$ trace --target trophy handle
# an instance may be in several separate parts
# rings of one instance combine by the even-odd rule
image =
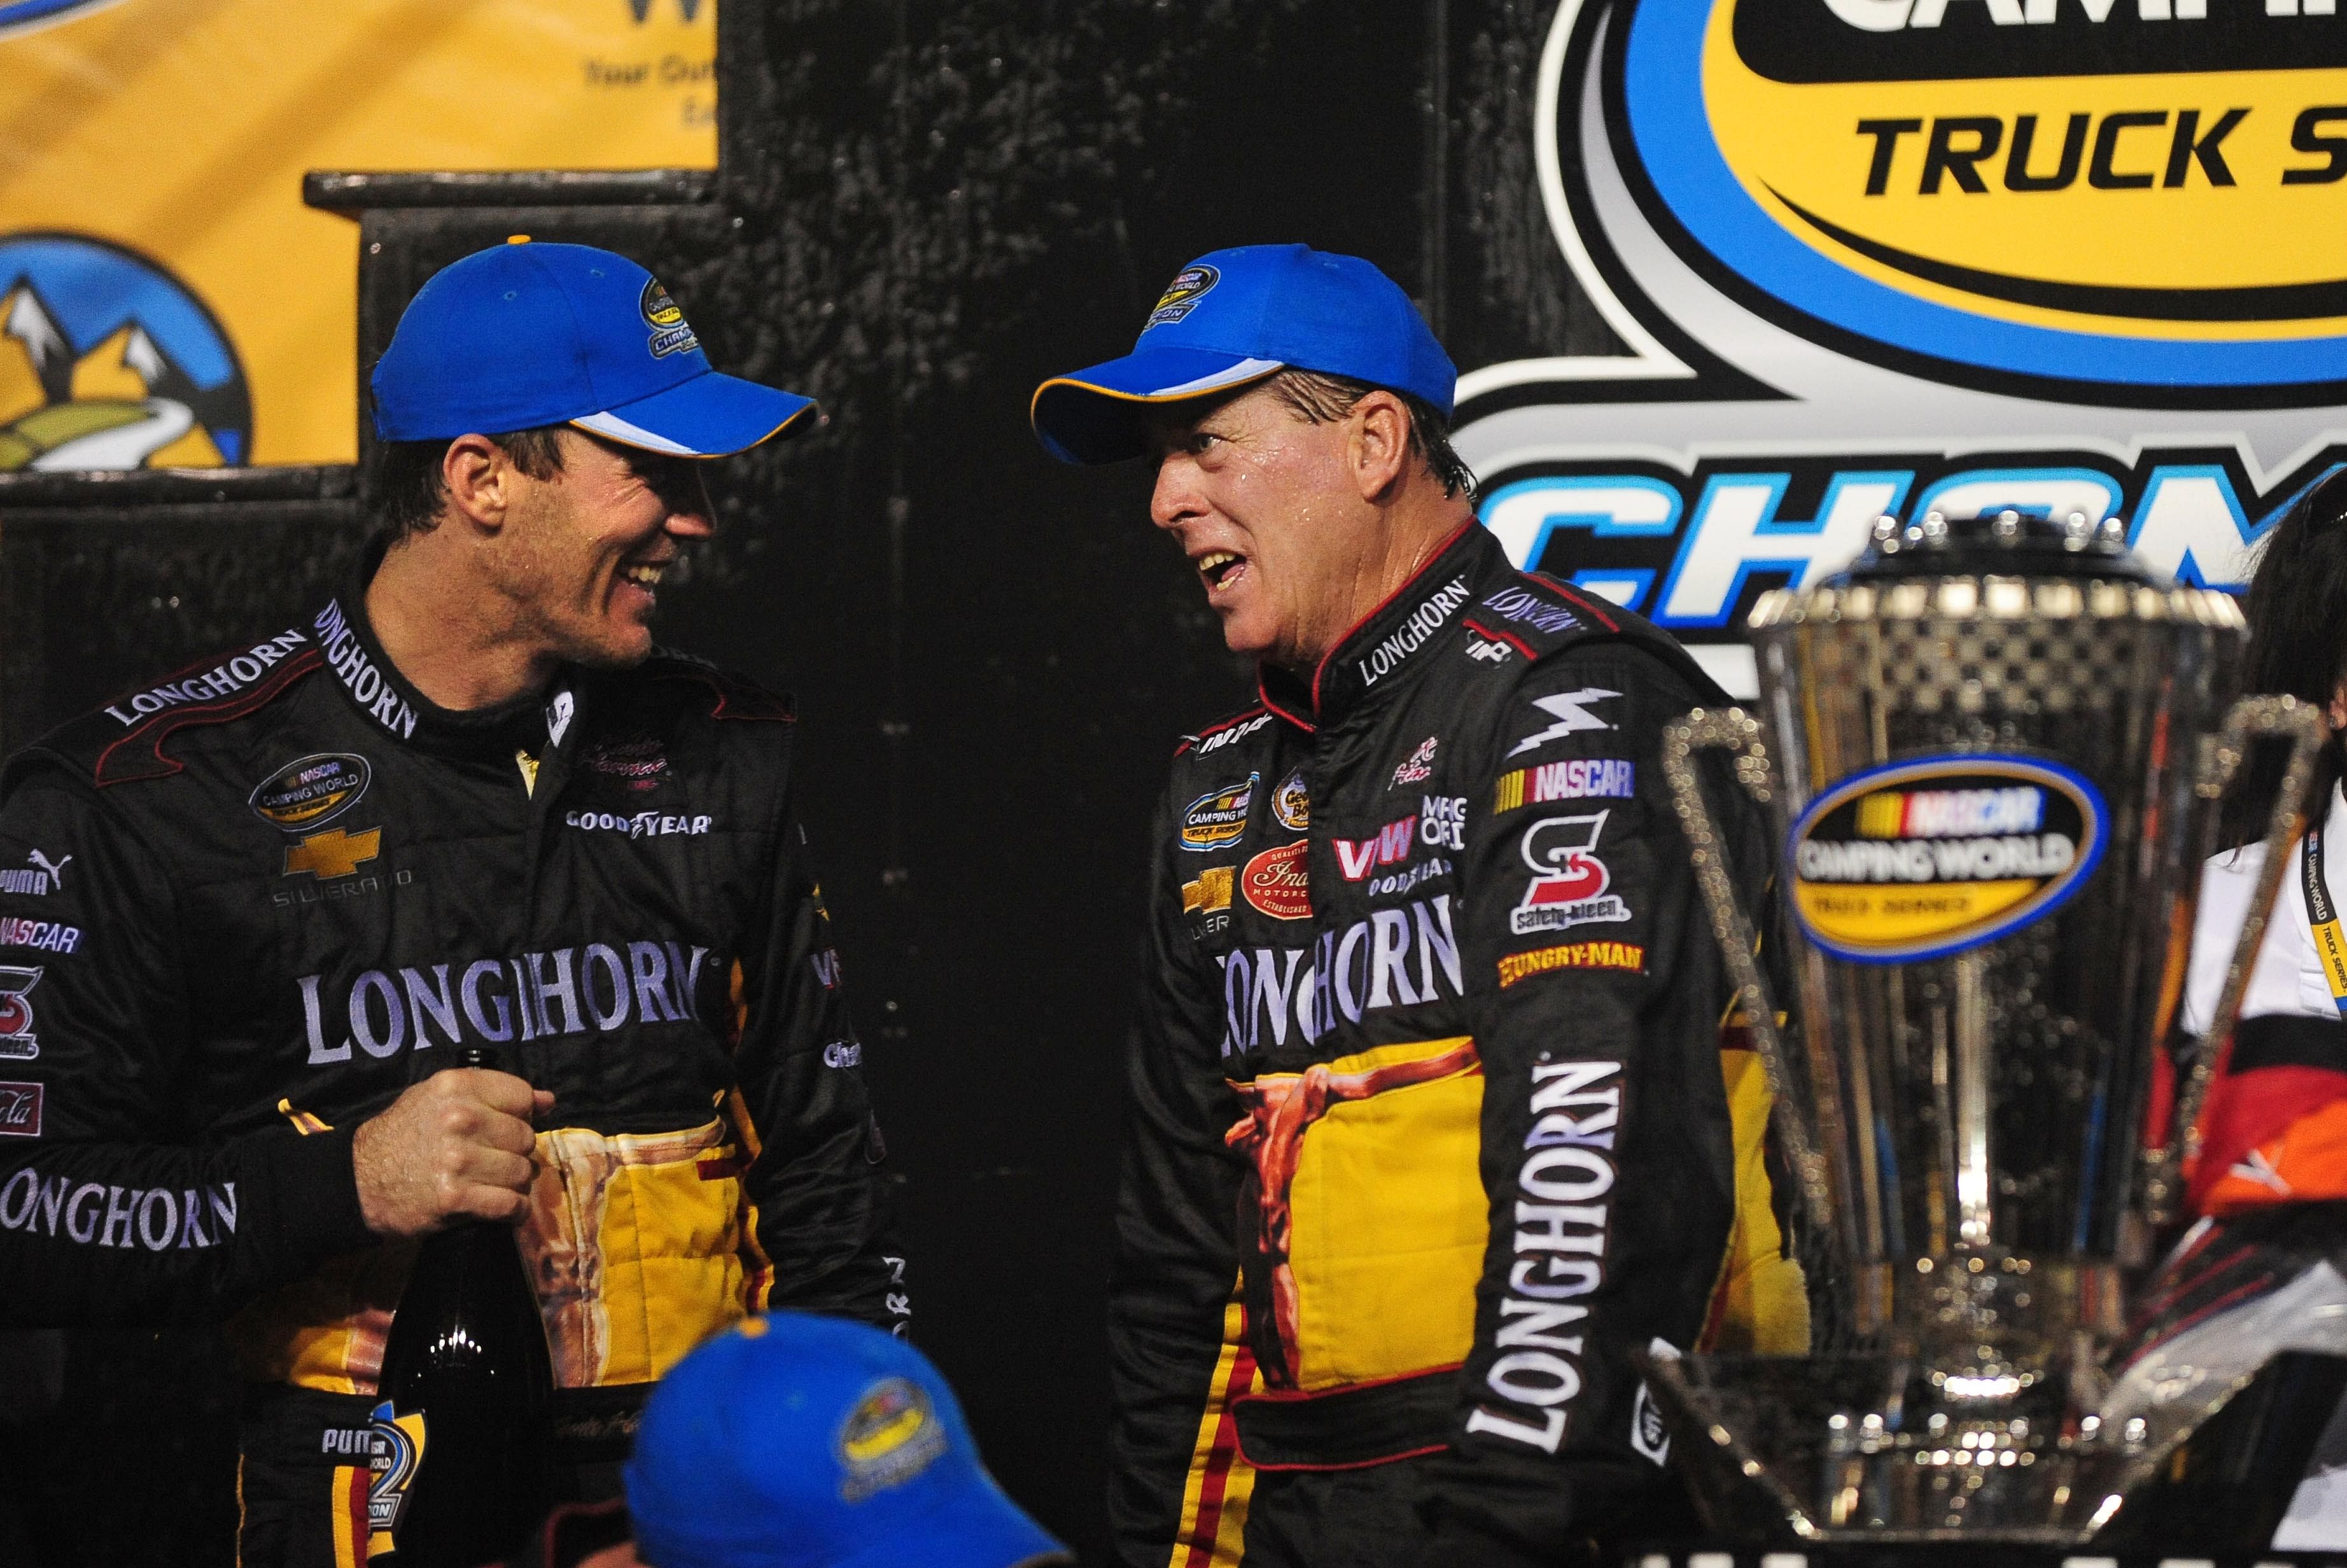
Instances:
[[[2234,949],[2207,1036],[2180,1090],[2170,1134],[2158,1149],[2147,1149],[2145,1194],[2149,1219],[2161,1226],[2177,1219],[2183,1194],[2183,1169],[2200,1152],[2200,1119],[2219,1060],[2225,1054],[2279,889],[2287,852],[2302,829],[2304,802],[2316,755],[2329,733],[2320,708],[2290,696],[2255,695],[2238,699],[2228,711],[2219,733],[2203,748],[2195,788],[2202,800],[2218,801],[2231,782],[2253,739],[2285,738],[2292,742],[2291,757],[2276,798],[2264,840],[2265,860]]]
[[[1724,750],[1734,753],[1737,780],[1762,804],[1770,802],[1775,787],[1773,769],[1759,723],[1737,707],[1714,712],[1697,708],[1665,729],[1662,759],[1675,809],[1690,843],[1692,866],[1771,1096],[1773,1123],[1797,1178],[1808,1217],[1820,1235],[1830,1235],[1831,1204],[1823,1161],[1792,1088],[1776,1009],[1757,959],[1758,945],[1748,918],[1738,905],[1725,857],[1723,842],[1704,794],[1692,754],[1700,750]]]

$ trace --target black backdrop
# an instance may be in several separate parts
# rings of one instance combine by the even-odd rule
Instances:
[[[807,438],[718,466],[723,535],[664,595],[662,639],[796,692],[803,714],[805,799],[901,1194],[917,1294],[914,1335],[959,1388],[992,1469],[1049,1526],[1100,1562],[1105,1403],[1102,1313],[1146,813],[1175,735],[1238,704],[1247,689],[1183,561],[1146,523],[1147,472],[1060,468],[1028,434],[1027,398],[1041,377],[1122,352],[1167,277],[1204,250],[1293,239],[1374,259],[1416,296],[1460,364],[1610,346],[1570,282],[1532,186],[1532,71],[1554,11],[1545,0],[928,0],[725,1],[721,10],[721,169],[715,201],[687,211],[431,210],[371,214],[364,231],[363,364],[423,275],[513,227],[629,248],[662,273],[719,364],[818,395],[827,422]],[[347,558],[364,524],[344,472],[233,478],[203,493],[28,479],[0,485],[0,743],[11,746],[108,692],[299,611]],[[229,1562],[228,1384],[200,1334],[70,1335],[60,1391],[38,1345],[0,1344],[1,1562],[209,1564]]]

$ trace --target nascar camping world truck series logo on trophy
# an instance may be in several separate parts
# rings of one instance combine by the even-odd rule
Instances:
[[[1625,352],[1521,360],[1473,369],[1460,379],[1460,447],[1487,483],[1481,514],[1521,564],[1550,568],[1676,630],[1739,696],[1757,690],[1750,655],[1730,641],[1761,590],[1813,583],[1856,555],[1874,518],[2011,507],[2041,516],[2127,518],[2128,544],[2186,583],[2238,589],[2248,575],[2243,546],[2347,450],[2347,252],[2337,243],[2347,188],[2347,19],[2296,0],[1564,0],[1550,30],[1539,74],[1534,164],[1553,236]]]

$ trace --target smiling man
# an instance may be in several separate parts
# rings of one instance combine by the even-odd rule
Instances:
[[[1121,1561],[1135,1566],[1558,1563],[1655,1498],[1669,1440],[1633,1357],[1699,1342],[1710,1300],[1786,1339],[1806,1322],[1797,1282],[1755,1313],[1756,1281],[1784,1250],[1759,1180],[1738,1216],[1737,1171],[1760,1163],[1758,1135],[1733,1136],[1720,1029],[1730,997],[1658,764],[1665,723],[1723,695],[1673,641],[1631,613],[1550,579],[1516,570],[1473,515],[1471,478],[1446,440],[1455,372],[1406,295],[1364,261],[1276,245],[1213,252],[1179,273],[1126,357],[1044,384],[1032,411],[1044,446],[1074,463],[1154,456],[1153,520],[1194,565],[1229,648],[1260,663],[1259,702],[1181,742],[1155,827],[1143,1009],[1128,1059],[1132,1104],[1112,1300],[1113,1522]],[[1746,907],[1758,903],[1768,856],[1751,802],[1726,787],[1714,792]]]
[[[907,1303],[879,1199],[881,1146],[792,788],[797,733],[784,701],[650,641],[660,581],[683,545],[712,531],[701,467],[802,422],[808,400],[714,373],[674,302],[641,266],[600,249],[517,241],[455,262],[419,292],[372,378],[381,449],[371,491],[382,528],[346,589],[303,620],[122,697],[12,758],[0,784],[1,908],[0,1324],[77,1326],[222,1318],[248,1374],[240,1487],[243,1564],[351,1564],[395,1542],[403,1494],[386,1477],[395,1411],[374,1396],[384,1333],[418,1237],[467,1218],[514,1223],[544,1311],[576,1490],[609,1488],[645,1390],[689,1348],[747,1311],[784,1306],[901,1325]],[[499,1070],[442,1070],[461,1046],[486,1046]]]

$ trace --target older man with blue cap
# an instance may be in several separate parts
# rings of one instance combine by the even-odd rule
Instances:
[[[573,1489],[606,1487],[644,1391],[695,1344],[748,1313],[783,1305],[900,1326],[908,1303],[882,1198],[881,1149],[794,786],[798,741],[787,702],[693,659],[653,651],[649,623],[663,573],[713,526],[698,465],[806,423],[807,399],[716,373],[675,302],[642,267],[607,250],[518,240],[446,267],[412,302],[372,379],[381,461],[371,489],[381,528],[342,588],[304,617],[113,702],[18,753],[0,778],[0,865],[37,853],[66,872],[0,893],[0,932],[70,930],[59,952],[26,964],[0,940],[0,1052],[37,1114],[0,1149],[5,1191],[118,1194],[112,1229],[62,1204],[63,1223],[0,1225],[0,1324],[93,1325],[221,1317],[248,1374],[238,1500],[246,1568],[346,1564],[396,1549],[405,1496],[387,1456],[399,1440],[432,1451],[432,1412],[399,1409],[377,1388],[387,1326],[419,1237],[469,1219],[516,1225],[552,1349],[557,1426]],[[497,1069],[456,1066],[481,1048]]]
[[[1153,461],[1152,519],[1188,557],[1231,649],[1258,662],[1258,700],[1181,741],[1153,830],[1143,1009],[1128,1054],[1132,1110],[1112,1300],[1113,1523],[1120,1560],[1137,1568],[1326,1563],[1557,1563],[1659,1497],[1668,1444],[1637,1358],[1699,1342],[1727,1254],[1737,1185],[1719,1029],[1731,1001],[1658,764],[1665,724],[1724,695],[1673,640],[1622,608],[1514,565],[1474,517],[1471,480],[1447,441],[1455,373],[1408,297],[1368,261],[1285,244],[1214,251],[1184,269],[1150,313],[1131,354],[1043,384],[1031,414],[1045,449],[1067,462]],[[1747,899],[1760,897],[1768,857],[1757,814],[1727,790],[1727,859]]]

